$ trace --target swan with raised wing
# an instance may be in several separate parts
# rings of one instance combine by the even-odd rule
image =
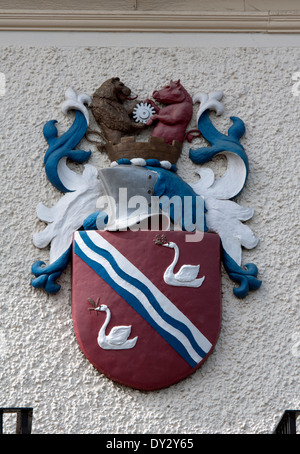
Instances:
[[[164,281],[169,285],[176,286],[199,287],[201,286],[206,276],[197,279],[198,273],[199,273],[200,265],[183,265],[177,273],[174,273],[174,269],[178,261],[179,257],[179,249],[176,243],[172,242],[168,242],[161,245],[163,246],[173,248],[175,252],[174,260],[171,264],[166,270],[164,274]]]
[[[105,330],[109,323],[111,318],[111,314],[110,309],[105,305],[103,304],[96,307],[90,308],[88,310],[102,311],[106,312],[106,317],[105,321],[99,331],[97,340],[99,345],[102,349],[111,350],[130,349],[134,347],[136,343],[138,338],[137,336],[131,339],[127,339],[130,335],[131,331],[131,326],[117,326],[113,327],[108,335],[106,335]]]

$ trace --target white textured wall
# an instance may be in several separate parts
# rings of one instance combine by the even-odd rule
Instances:
[[[292,74],[299,70],[300,48],[141,48],[46,47],[2,47],[0,51],[0,71],[6,74],[6,95],[0,99],[1,230],[0,371],[0,406],[30,406],[34,408],[33,433],[270,433],[284,409],[300,409],[299,377],[300,353],[297,342],[300,338],[299,309],[299,190],[300,98],[292,95]],[[249,157],[250,173],[246,186],[238,199],[241,205],[254,207],[256,215],[247,223],[261,240],[256,249],[244,252],[244,263],[252,261],[258,265],[263,287],[242,300],[235,299],[232,292],[233,282],[223,273],[223,312],[221,333],[215,351],[196,373],[178,384],[164,390],[147,393],[129,389],[114,383],[97,372],[82,354],[74,336],[71,313],[71,291],[70,266],[61,278],[62,290],[55,296],[48,296],[30,285],[32,263],[41,258],[48,264],[48,250],[39,250],[32,245],[32,234],[45,228],[36,216],[35,209],[40,200],[50,207],[62,196],[47,180],[42,166],[47,145],[42,134],[43,124],[50,119],[57,119],[60,133],[68,128],[70,121],[59,111],[65,89],[70,86],[79,91],[91,94],[103,81],[112,76],[119,76],[143,98],[169,80],[179,78],[190,93],[220,89],[224,91],[225,115],[214,122],[222,132],[226,132],[232,115],[241,117],[246,125],[246,133],[241,141]],[[178,166],[181,177],[191,180],[197,167],[187,158],[187,145]],[[100,168],[109,165],[107,158],[94,151],[90,162]],[[221,170],[221,161],[214,165]],[[193,144],[203,143],[198,138]]]

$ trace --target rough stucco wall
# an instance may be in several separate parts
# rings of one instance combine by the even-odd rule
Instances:
[[[0,406],[32,406],[34,410],[33,433],[174,433],[271,433],[283,410],[299,408],[299,349],[296,344],[300,337],[299,309],[299,188],[300,98],[292,95],[292,74],[299,69],[300,49],[256,48],[217,49],[97,48],[59,48],[10,47],[0,49],[0,71],[6,74],[6,95],[0,99],[1,227],[0,386]],[[64,132],[72,122],[59,111],[65,89],[70,85],[77,91],[91,94],[104,80],[115,75],[119,76],[143,98],[169,80],[179,78],[190,93],[220,89],[224,91],[225,114],[213,121],[222,132],[226,132],[232,115],[241,117],[246,125],[246,134],[241,140],[249,157],[250,173],[247,183],[238,200],[241,205],[254,207],[256,215],[247,223],[261,240],[256,249],[244,252],[244,263],[252,261],[258,265],[263,287],[242,300],[236,299],[232,292],[233,282],[223,273],[223,312],[221,333],[215,351],[197,372],[182,382],[165,390],[146,393],[122,387],[99,374],[81,353],[73,332],[71,312],[71,267],[59,278],[63,289],[55,296],[48,296],[42,291],[34,290],[30,284],[32,262],[41,259],[48,263],[48,250],[39,250],[32,245],[32,234],[45,228],[34,212],[40,200],[50,207],[62,196],[47,180],[42,166],[47,145],[42,134],[43,124],[50,119],[57,119],[59,131]],[[187,145],[178,166],[183,179],[194,181],[197,167],[187,158]],[[108,159],[94,150],[90,162],[100,168],[109,165]],[[223,163],[217,160],[213,165],[221,172]],[[196,138],[194,145],[205,143]]]

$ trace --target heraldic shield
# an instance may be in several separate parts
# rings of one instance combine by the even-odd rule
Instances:
[[[84,230],[74,232],[72,262],[72,314],[75,334],[79,345],[83,353],[96,369],[112,380],[129,387],[142,390],[152,390],[164,388],[176,383],[190,375],[203,364],[213,350],[218,339],[221,323],[221,283],[220,260],[220,239],[216,233],[204,233],[201,241],[187,241],[188,234],[183,231],[133,231],[129,230],[116,232]]]

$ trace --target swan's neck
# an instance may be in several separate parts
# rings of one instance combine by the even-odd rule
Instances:
[[[105,331],[107,326],[108,326],[111,316],[110,310],[109,309],[105,309],[106,314],[106,318],[99,332],[99,336],[100,334],[104,334],[105,336]]]
[[[175,244],[171,246],[174,249],[175,253],[173,261],[168,268],[168,272],[170,273],[173,272],[176,265],[178,261],[179,255],[179,249],[177,245]]]

